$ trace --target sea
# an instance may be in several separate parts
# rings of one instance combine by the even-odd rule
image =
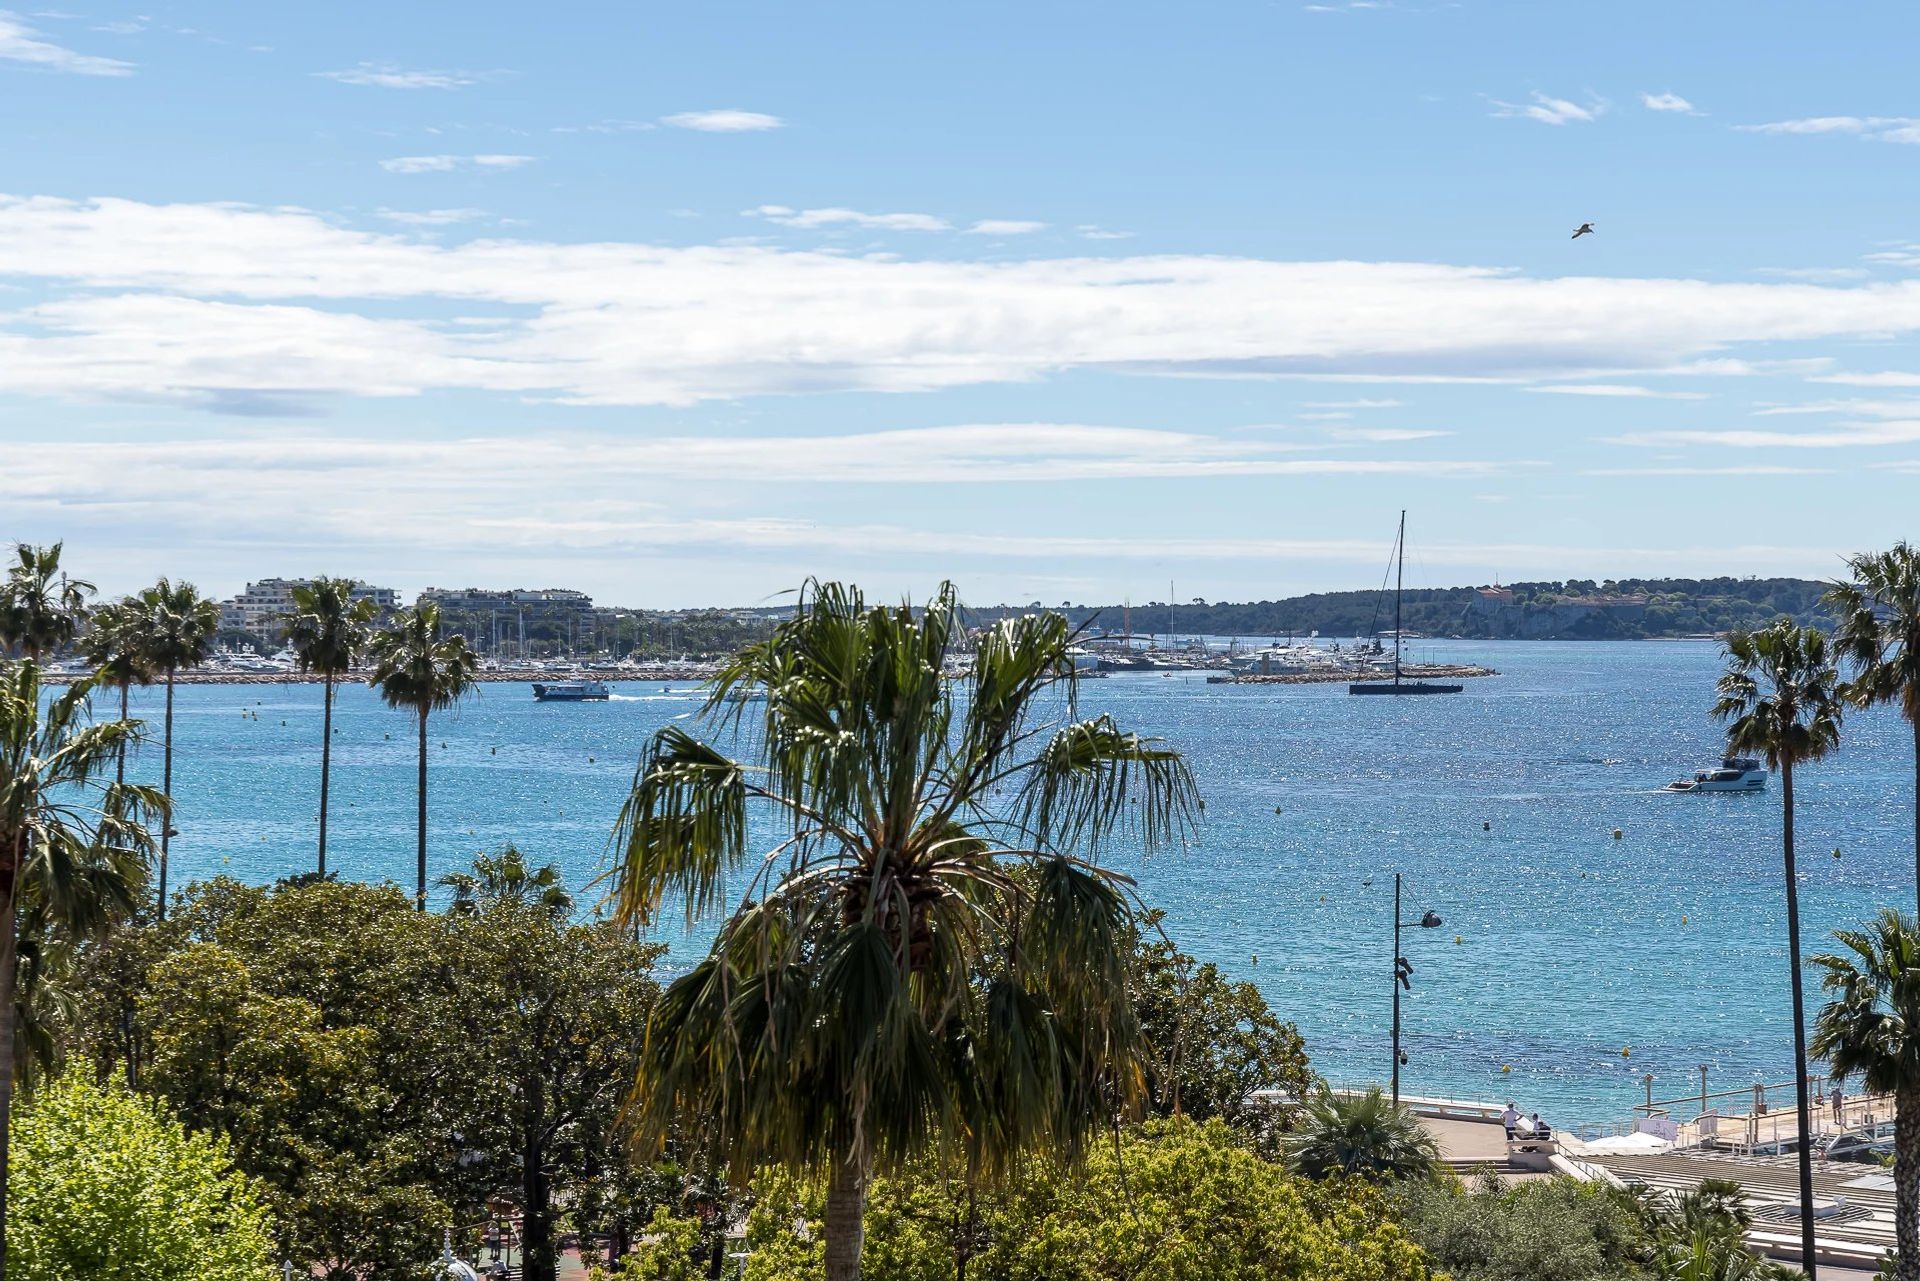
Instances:
[[[1499,671],[1449,698],[1350,698],[1343,685],[1210,685],[1199,673],[1113,675],[1081,685],[1082,713],[1103,712],[1186,753],[1206,800],[1198,836],[1183,848],[1111,853],[1184,951],[1259,989],[1303,1034],[1316,1068],[1338,1084],[1384,1080],[1389,1070],[1394,876],[1401,876],[1404,951],[1414,970],[1402,1007],[1405,1093],[1518,1103],[1563,1124],[1621,1120],[1648,1094],[1661,1098],[1724,1090],[1792,1080],[1778,781],[1760,795],[1671,795],[1661,785],[1719,757],[1723,737],[1708,713],[1721,660],[1713,642],[1420,642],[1418,658],[1483,663]],[[647,738],[667,724],[699,732],[697,687],[656,681],[619,683],[607,703],[536,703],[525,684],[489,684],[430,724],[430,853],[434,877],[512,841],[535,861],[559,864],[585,910],[601,897],[612,829]],[[263,883],[313,867],[322,695],[311,685],[188,685],[176,693],[174,886],[220,874]],[[1883,905],[1914,909],[1911,738],[1898,716],[1880,709],[1852,716],[1841,752],[1798,773],[1800,889],[1807,952],[1829,949],[1832,929],[1862,922]],[[413,884],[415,742],[412,721],[363,686],[346,685],[336,699],[329,865],[344,877]],[[704,949],[713,923],[675,917],[656,930],[673,967]],[[159,781],[161,692],[136,690],[132,708],[156,733],[132,767],[136,778]]]

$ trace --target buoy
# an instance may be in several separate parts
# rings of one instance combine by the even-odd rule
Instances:
[[[1617,827],[1612,830],[1612,838],[1617,841],[1623,838],[1623,831]]]
[[[1205,799],[1199,799],[1197,808],[1198,806],[1199,811],[1204,812],[1206,807]]]
[[[1459,945],[1463,943],[1463,937],[1457,934],[1455,940],[1456,945]]]
[[[490,754],[497,755],[497,746],[490,749]]]
[[[282,719],[281,724],[284,728],[287,724],[287,721],[284,719]]]
[[[1681,923],[1683,926],[1687,924],[1689,919],[1687,915],[1683,915],[1681,919]]]
[[[595,763],[595,758],[590,755],[588,759],[590,764]]]
[[[1253,954],[1251,959],[1254,966],[1257,966],[1259,962],[1258,954]]]
[[[391,736],[390,732],[383,735],[384,739],[390,740]]]
[[[1621,1053],[1621,1057],[1625,1058],[1630,1057],[1630,1046],[1623,1046]]]
[[[1490,821],[1483,821],[1483,831],[1490,831]]]
[[[1832,856],[1835,860],[1842,858],[1842,851],[1840,847],[1835,847],[1832,852]]]
[[[1283,810],[1281,806],[1275,806],[1273,812],[1276,816],[1282,814]]]
[[[1512,1069],[1511,1065],[1503,1065],[1501,1069],[1502,1073],[1510,1073]]]

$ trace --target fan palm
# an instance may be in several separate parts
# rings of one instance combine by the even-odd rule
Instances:
[[[1186,834],[1199,806],[1196,787],[1180,754],[1101,717],[1076,717],[1070,627],[1055,613],[1005,620],[980,634],[970,677],[950,680],[942,664],[964,635],[954,589],[944,585],[926,608],[867,608],[857,588],[809,583],[791,619],[726,662],[712,680],[705,715],[748,754],[741,760],[675,726],[659,730],[643,754],[616,833],[612,898],[624,922],[650,923],[669,894],[683,902],[689,919],[719,903],[729,874],[749,864],[742,902],[721,926],[707,958],[670,986],[650,1016],[633,1113],[645,1142],[691,1122],[727,1156],[737,1177],[764,1161],[827,1175],[824,1250],[829,1281],[858,1278],[868,1178],[939,1142],[956,1145],[972,1174],[991,1180],[1027,1149],[1074,1155],[1090,1132],[1143,1096],[1143,1045],[1126,990],[1129,883],[1096,862],[1106,845],[1129,835],[1149,849]],[[749,811],[767,812],[781,839],[749,863]]]
[[[541,907],[561,918],[572,912],[573,897],[566,888],[558,866],[549,863],[533,870],[516,846],[509,844],[497,855],[477,854],[471,872],[452,872],[439,878],[438,884],[453,891],[454,897],[450,910],[459,915],[474,915],[490,904],[509,901]]]
[[[90,662],[96,665],[95,684],[118,690],[121,721],[129,720],[130,687],[134,684],[147,685],[153,682],[154,672],[143,643],[142,613],[137,601],[128,600],[101,606],[90,615],[88,629],[82,638],[82,647]],[[116,783],[124,783],[127,742],[122,741],[116,763]]]
[[[295,612],[287,620],[288,642],[302,671],[320,673],[323,679],[323,738],[321,758],[317,871],[325,875],[332,726],[331,722],[336,682],[350,670],[366,643],[376,606],[369,600],[354,600],[355,583],[348,579],[324,577],[291,589]]]
[[[389,706],[414,712],[418,727],[417,832],[417,908],[423,912],[427,907],[428,717],[433,711],[451,709],[470,691],[477,671],[477,658],[459,634],[439,640],[440,612],[438,604],[428,602],[397,612],[387,626],[372,634],[367,650],[373,666],[366,681],[378,689]]]
[[[1360,1095],[1340,1095],[1323,1088],[1306,1100],[1301,1118],[1284,1142],[1287,1161],[1292,1171],[1314,1179],[1335,1175],[1359,1175],[1388,1178],[1423,1177],[1438,1169],[1439,1151],[1435,1138],[1410,1111],[1393,1103],[1377,1086]]]
[[[1834,1077],[1862,1076],[1869,1092],[1893,1096],[1895,1103],[1896,1276],[1902,1281],[1920,1281],[1920,934],[1912,917],[1886,908],[1864,930],[1840,930],[1834,935],[1845,951],[1812,957],[1811,965],[1822,974],[1822,987],[1831,997],[1817,1017],[1811,1049],[1827,1060]]]
[[[85,600],[94,590],[92,583],[67,577],[60,569],[62,543],[40,548],[24,543],[16,545],[16,559],[0,588],[0,648],[17,647],[26,658],[35,659],[73,639],[85,615]]]
[[[171,820],[171,780],[172,776],[175,685],[178,672],[198,666],[209,656],[218,630],[219,612],[217,603],[200,595],[191,582],[173,582],[164,577],[134,598],[139,634],[137,644],[150,668],[165,675],[165,697],[162,792],[169,800],[169,820],[162,826],[158,866],[158,916],[166,919],[170,840],[175,831]]]
[[[1802,1257],[1809,1275],[1814,1274],[1811,1128],[1795,845],[1795,767],[1824,757],[1839,746],[1843,708],[1839,679],[1822,632],[1783,619],[1760,631],[1734,631],[1724,642],[1726,669],[1717,684],[1718,698],[1711,713],[1726,724],[1729,751],[1760,756],[1781,776],[1784,870],[1792,996],[1800,1166]]]
[[[125,720],[91,723],[86,718],[92,683],[80,680],[43,708],[39,665],[29,659],[0,672],[0,1281],[5,1275],[6,1134],[16,1072],[16,1033],[22,990],[17,978],[22,939],[40,944],[28,959],[42,959],[49,940],[75,941],[96,936],[136,908],[153,845],[149,822],[165,817],[166,799],[154,789],[102,782],[123,743],[139,734],[137,724]]]
[[[1920,902],[1920,552],[1902,540],[1889,551],[1857,555],[1848,559],[1853,581],[1834,585],[1824,602],[1835,618],[1834,646],[1855,675],[1844,689],[1850,700],[1861,705],[1897,703],[1912,732],[1914,751],[1914,848],[1916,875],[1916,900]]]

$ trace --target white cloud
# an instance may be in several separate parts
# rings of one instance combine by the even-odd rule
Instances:
[[[149,399],[227,405],[246,397],[400,396],[452,389],[602,405],[671,404],[800,392],[915,391],[1036,380],[1075,368],[1158,377],[1301,378],[1348,382],[1472,383],[1720,374],[1825,372],[1824,361],[1747,361],[1728,353],[1738,347],[1920,332],[1920,280],[1836,288],[1806,284],[1522,275],[1508,270],[1425,263],[1297,262],[1201,255],[1033,258],[1012,262],[886,259],[768,247],[490,239],[455,244],[347,227],[312,212],[231,205],[0,197],[0,281],[36,286],[0,315],[0,391],[77,398]],[[492,317],[481,324],[450,324],[447,314]]]
[[[1786,404],[1767,405],[1756,410],[1756,416],[1779,416],[1808,414],[1847,415],[1859,415],[1872,418],[1920,418],[1920,400],[1913,399],[1881,400],[1848,398]]]
[[[1046,230],[1050,224],[1042,221],[1011,219],[984,219],[974,222],[967,230],[967,234],[999,236],[1029,234]]]
[[[1527,103],[1513,103],[1488,98],[1495,117],[1530,119],[1541,123],[1558,126],[1574,122],[1592,122],[1607,111],[1609,104],[1603,99],[1592,97],[1583,105],[1566,99],[1554,97],[1535,91]]]
[[[1133,232],[1106,229],[1094,224],[1081,224],[1074,229],[1084,238],[1091,240],[1116,240],[1132,238]]]
[[[1851,267],[1831,268],[1756,268],[1756,274],[1782,279],[1807,281],[1817,283],[1842,283],[1868,278],[1871,273],[1864,269]]]
[[[786,226],[802,229],[815,229],[842,226],[873,230],[939,232],[951,230],[953,226],[944,219],[924,213],[868,213],[841,207],[798,209],[780,205],[767,204],[743,211],[743,216],[758,217]]]
[[[79,53],[40,38],[40,34],[13,13],[0,9],[0,60],[21,63],[52,71],[82,75],[116,77],[133,74],[133,64],[117,59]]]
[[[479,83],[483,76],[478,73],[463,71],[406,70],[390,63],[363,62],[350,69],[318,72],[316,76],[348,85],[408,90],[427,89],[455,89]]]
[[[1580,474],[1595,477],[1697,477],[1720,476],[1799,476],[1832,474],[1833,469],[1762,464],[1734,464],[1722,466],[1653,466],[1585,469]]]
[[[663,117],[661,122],[675,127],[704,132],[749,132],[771,130],[783,127],[785,122],[779,117],[764,113],[734,109],[682,112]]]
[[[1701,114],[1689,100],[1670,92],[1656,94],[1644,93],[1640,96],[1644,107],[1652,111],[1693,115]]]
[[[1528,387],[1528,391],[1534,392],[1593,397],[1686,400],[1698,400],[1706,398],[1704,393],[1659,390],[1637,385],[1621,384],[1553,384]]]
[[[1920,387],[1920,373],[1900,371],[1822,374],[1810,377],[1808,382],[1867,387],[1893,387],[1897,388]]]
[[[1333,440],[1368,443],[1398,443],[1446,437],[1454,434],[1448,431],[1427,429],[1346,427],[1329,427],[1324,429],[1324,434]]]
[[[503,154],[479,154],[467,156],[448,154],[396,157],[379,161],[380,167],[389,172],[400,174],[415,174],[431,172],[449,172],[457,169],[474,168],[499,170],[516,168],[534,161],[534,156]]]
[[[487,216],[486,210],[467,208],[457,208],[408,211],[382,208],[378,215],[388,221],[409,226],[447,226],[476,220]]]
[[[1859,136],[1867,139],[1907,144],[1920,144],[1920,117],[1831,116],[1793,119],[1750,125],[1735,126],[1739,131],[1780,135],[1815,135],[1838,134]]]
[[[1606,443],[1643,448],[1665,448],[1687,446],[1706,446],[1736,449],[1818,449],[1876,447],[1920,442],[1920,419],[1915,420],[1844,424],[1805,432],[1742,430],[1683,430],[1631,433],[1607,439]]]

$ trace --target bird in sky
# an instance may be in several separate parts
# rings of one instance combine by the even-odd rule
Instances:
[[[1585,222],[1574,232],[1571,238],[1576,239],[1583,235],[1591,234],[1595,233],[1594,225],[1590,222]]]

